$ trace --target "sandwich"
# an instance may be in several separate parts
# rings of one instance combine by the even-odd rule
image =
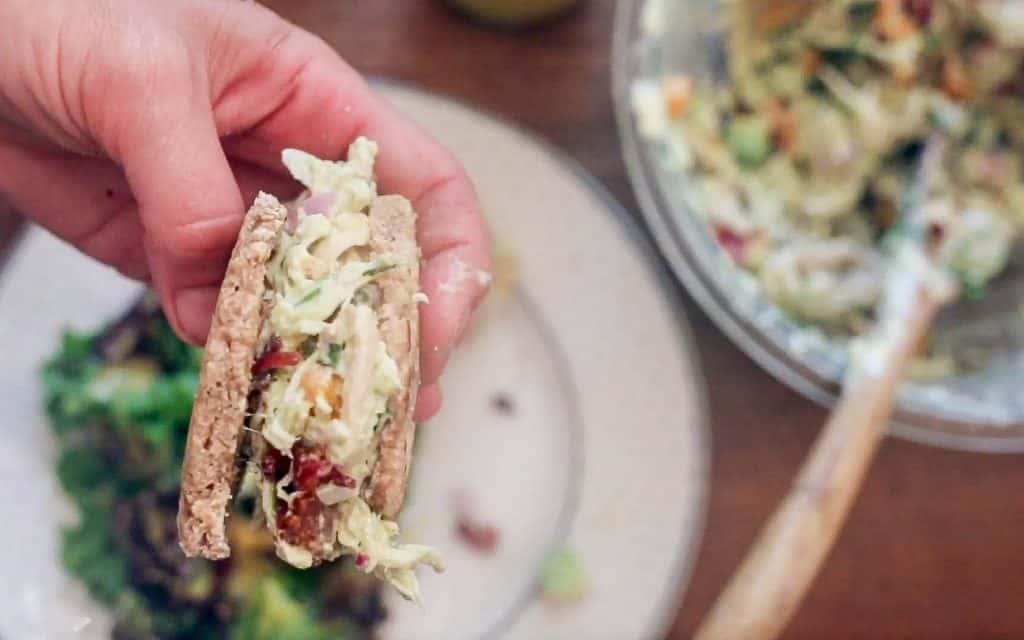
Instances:
[[[356,568],[391,583],[406,599],[419,600],[415,569],[423,564],[442,571],[440,555],[428,546],[396,543],[398,514],[405,496],[415,432],[413,417],[419,379],[418,304],[426,300],[419,290],[419,251],[415,234],[416,216],[408,200],[398,195],[378,195],[373,168],[378,149],[376,143],[361,137],[350,145],[346,162],[325,161],[295,149],[284,150],[281,161],[306,190],[286,206],[270,194],[260,193],[245,217],[222,284],[203,359],[184,458],[178,520],[180,543],[185,555],[219,559],[230,556],[226,524],[234,493],[247,474],[259,487],[261,509],[281,560],[302,569],[348,556]]]

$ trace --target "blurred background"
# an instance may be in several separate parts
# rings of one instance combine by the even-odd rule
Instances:
[[[840,638],[852,640],[903,639],[1024,638],[1024,573],[1018,569],[1024,518],[1018,495],[1024,483],[1024,467],[1017,456],[957,452],[891,439],[884,444],[846,528],[813,589],[784,637],[794,640]],[[615,0],[506,2],[461,0],[459,9],[438,0],[280,0],[265,3],[285,17],[321,36],[358,70],[374,78],[389,79],[455,99],[512,123],[551,144],[588,171],[619,201],[638,227],[643,224],[623,159],[613,105],[610,71]],[[710,488],[705,526],[690,582],[676,602],[668,639],[688,638],[772,510],[785,493],[827,411],[771,377],[728,340],[677,284],[671,287],[683,299],[681,323],[689,323],[704,378],[711,436]],[[516,13],[550,3],[554,15],[531,25],[508,26],[524,16],[498,15],[505,4]],[[13,216],[0,216],[0,237],[12,238]],[[560,213],[555,202],[549,215]]]

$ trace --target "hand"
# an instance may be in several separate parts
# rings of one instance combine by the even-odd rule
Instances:
[[[420,283],[430,302],[421,307],[422,382],[416,418],[425,419],[440,407],[439,377],[451,350],[485,291],[490,260],[486,235],[473,189],[455,160],[369,89],[363,79],[326,44],[252,2],[235,0],[6,0],[0,3],[0,24],[6,25],[0,43],[0,193],[34,220],[89,255],[136,279],[153,283],[174,330],[193,344],[205,340],[219,285],[246,206],[260,189],[288,198],[297,192],[278,160],[283,147],[296,147],[325,158],[340,158],[357,134],[379,142],[378,176],[381,192],[406,195],[420,215],[418,233],[425,261]]]

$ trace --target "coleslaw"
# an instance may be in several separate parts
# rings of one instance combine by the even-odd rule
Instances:
[[[706,221],[709,233],[732,262],[754,276],[762,293],[790,316],[837,336],[859,335],[873,325],[882,293],[888,244],[905,232],[898,214],[926,139],[938,128],[949,138],[951,147],[939,177],[926,195],[921,214],[935,260],[956,278],[961,296],[977,296],[1006,265],[1024,220],[1024,101],[1024,21],[1014,21],[1013,1],[867,0],[830,0],[815,3],[801,20],[783,22],[766,34],[753,31],[740,2],[729,3],[727,45],[729,82],[718,85],[683,75],[636,82],[632,96],[639,132],[663,145],[674,169],[686,176],[694,211]]]

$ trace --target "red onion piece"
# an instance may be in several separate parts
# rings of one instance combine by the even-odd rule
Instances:
[[[334,205],[337,200],[337,194],[328,192],[313,196],[301,202],[300,205],[307,215],[326,214],[330,208]]]

